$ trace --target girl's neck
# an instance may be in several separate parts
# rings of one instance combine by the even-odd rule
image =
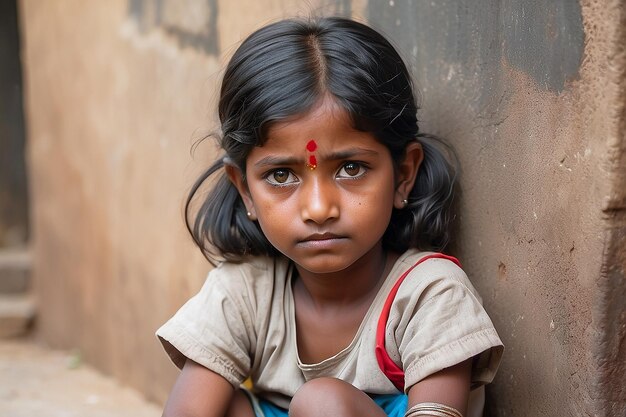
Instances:
[[[333,273],[323,274],[315,274],[296,265],[298,276],[294,283],[294,290],[299,291],[314,304],[320,307],[334,305],[338,307],[351,304],[370,299],[377,293],[378,289],[390,271],[398,257],[395,253],[385,251],[380,242],[356,262],[344,270]]]

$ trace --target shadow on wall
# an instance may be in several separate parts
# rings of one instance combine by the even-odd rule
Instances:
[[[219,39],[217,23],[218,13],[218,0],[206,0],[202,2],[178,2],[171,0],[128,0],[128,13],[137,23],[140,32],[145,33],[155,28],[160,28],[176,39],[181,48],[190,47],[200,50],[210,55],[219,55]],[[190,13],[189,7],[195,9]]]
[[[23,246],[27,243],[28,235],[28,205],[26,172],[24,152],[25,142],[25,133],[22,100],[22,88],[21,65],[19,54],[20,43],[19,38],[16,1],[5,1],[0,3],[0,248],[17,247]]]

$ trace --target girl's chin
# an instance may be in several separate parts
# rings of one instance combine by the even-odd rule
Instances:
[[[373,255],[372,250],[379,248],[380,242],[369,250],[364,252],[358,251],[355,242],[345,239],[336,239],[338,242],[322,242],[322,244],[315,242],[310,245],[299,245],[286,251],[281,251],[284,255],[293,261],[297,266],[299,270],[309,273],[322,275],[346,272],[352,269],[368,268],[372,266],[371,263],[377,261],[377,257]]]
[[[322,275],[340,273],[347,270],[354,262],[347,261],[345,257],[338,258],[337,256],[329,256],[320,255],[304,260],[291,258],[300,270],[304,270],[312,274]]]

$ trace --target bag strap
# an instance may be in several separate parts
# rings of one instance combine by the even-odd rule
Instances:
[[[434,253],[423,257],[401,275],[389,293],[382,309],[377,326],[375,353],[380,369],[395,386],[399,391],[404,392],[404,372],[389,356],[385,346],[385,338],[386,326],[389,316],[392,304],[400,286],[404,280],[413,269],[428,259],[441,258],[449,260],[461,267],[460,262],[454,257],[439,253]]]

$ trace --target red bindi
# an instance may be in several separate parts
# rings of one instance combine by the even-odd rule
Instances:
[[[307,167],[312,170],[316,168],[317,166],[317,160],[315,155],[314,154],[310,154],[308,160]],[[315,141],[316,140],[311,140],[306,144],[306,149],[307,151],[312,153],[313,152],[317,149],[317,145]]]

